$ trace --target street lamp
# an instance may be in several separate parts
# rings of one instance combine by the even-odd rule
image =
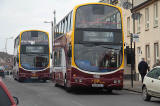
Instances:
[[[51,36],[52,42],[52,48],[53,46],[53,21],[44,21],[44,23],[50,23],[51,25],[51,34],[52,38]]]
[[[7,42],[9,39],[13,39],[13,35],[12,37],[6,38],[5,47],[6,53],[7,55]]]
[[[51,25],[51,34],[52,38],[51,36],[52,42],[52,50],[53,48],[54,43],[53,45],[54,42],[53,37],[54,39],[54,28],[56,24],[56,15],[55,17],[56,13],[55,9],[53,13],[54,15],[54,21],[44,21],[44,23],[50,23]],[[52,57],[53,55],[53,50],[52,52]]]

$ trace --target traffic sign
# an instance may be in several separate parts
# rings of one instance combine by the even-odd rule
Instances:
[[[132,34],[133,43],[134,42],[139,42],[139,35],[137,34]]]

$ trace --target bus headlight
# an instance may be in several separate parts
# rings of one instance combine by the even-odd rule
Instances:
[[[77,83],[80,81],[76,78],[75,81]]]
[[[118,84],[122,83],[120,82],[122,81],[118,80]]]
[[[82,81],[82,79],[79,79],[80,84]]]
[[[119,81],[116,80],[114,80],[114,84],[115,84]]]

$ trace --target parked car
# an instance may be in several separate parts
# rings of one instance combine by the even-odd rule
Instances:
[[[4,78],[5,77],[5,73],[3,68],[0,67],[0,76]]]
[[[0,106],[17,106],[17,105],[19,102],[17,97],[12,97],[10,93],[5,85],[0,78]]]
[[[142,95],[144,100],[146,101],[150,101],[151,99],[151,97],[155,97],[160,98],[160,66],[156,66],[156,67],[152,69],[152,70],[148,72],[144,78],[144,80],[142,88]]]

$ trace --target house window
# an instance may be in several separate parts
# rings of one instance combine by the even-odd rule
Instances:
[[[137,54],[139,55],[143,54],[141,52],[141,48],[139,47],[137,47]]]
[[[145,30],[148,30],[149,28],[149,8],[145,8]]]
[[[154,46],[154,61],[156,64],[159,59],[159,48],[158,43],[155,43]]]
[[[137,21],[137,33],[140,33],[140,16]]]
[[[153,17],[154,15],[153,20],[154,18],[153,23],[154,21],[153,26],[156,27],[158,26],[158,5],[157,1],[154,5],[154,10],[153,13],[154,13]]]
[[[128,17],[127,20],[127,36],[130,36],[130,17]]]
[[[146,60],[149,65],[150,63],[150,46],[148,45],[146,45]]]

